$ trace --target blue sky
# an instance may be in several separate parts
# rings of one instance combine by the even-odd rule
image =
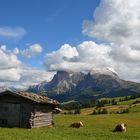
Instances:
[[[4,44],[7,45],[7,48],[10,49],[17,47],[22,50],[26,48],[27,48],[27,44],[32,44],[36,43],[40,44],[43,48],[43,53],[31,59],[27,59],[22,57],[20,59],[25,63],[31,65],[35,67],[41,67],[40,63],[43,59],[45,53],[50,52],[54,50],[56,50],[62,45],[65,43],[68,43],[72,45],[76,45],[85,40],[88,40],[88,37],[83,35],[82,32],[82,26],[83,20],[88,19],[93,19],[93,12],[99,3],[99,0],[43,0],[0,0],[0,19],[2,19],[0,22],[0,26],[3,27],[10,27],[12,28],[17,27],[21,27],[25,29],[26,30],[26,34],[22,38],[18,39],[6,39],[0,38],[0,44]]]
[[[31,85],[37,84],[45,80],[49,81],[57,70],[65,70],[77,72],[86,71],[91,71],[94,69],[108,69],[117,73],[122,79],[140,82],[140,43],[139,39],[140,33],[140,4],[139,0],[0,0],[0,78],[0,86],[15,86],[21,88],[27,87]]]

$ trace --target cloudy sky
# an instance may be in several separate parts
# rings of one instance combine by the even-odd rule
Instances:
[[[15,0],[0,0],[0,74],[0,86],[14,86],[20,88],[24,88],[45,80],[49,81],[57,70],[85,71],[88,70],[109,68],[117,72],[120,77],[126,80],[140,82],[140,4],[139,0],[66,0]]]

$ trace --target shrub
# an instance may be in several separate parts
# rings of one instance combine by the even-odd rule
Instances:
[[[135,101],[131,104],[136,104],[140,103],[140,101],[138,100]]]
[[[118,114],[122,114],[131,112],[130,111],[130,109],[128,108],[126,109],[125,109],[115,112]]]
[[[117,101],[114,99],[112,99],[112,105],[117,105]]]
[[[100,109],[95,109],[92,114],[92,115],[103,114],[108,114],[108,110],[104,108],[103,109],[99,108]]]
[[[103,109],[102,112],[102,114],[108,114],[108,110],[107,109]]]
[[[80,108],[79,108],[75,109],[74,115],[75,114],[80,114],[81,112]]]

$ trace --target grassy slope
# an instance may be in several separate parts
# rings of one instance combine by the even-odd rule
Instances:
[[[105,108],[109,111],[107,112],[113,112],[125,109],[129,107],[129,105],[135,106],[133,103],[133,102],[138,101],[140,101],[140,98],[135,98],[137,99],[133,99],[126,101],[118,102],[118,104],[116,105],[107,105],[104,107],[101,108]],[[81,109],[81,114],[84,115],[88,115],[92,113],[93,111],[94,109],[95,111],[95,107],[91,107],[93,108],[87,108]],[[101,99],[100,100],[106,99],[110,100],[110,98],[103,98]],[[115,98],[113,99],[119,100],[119,98]],[[133,109],[135,108],[131,109],[131,112]]]
[[[137,99],[132,99],[127,101],[119,102],[117,103],[120,105],[129,105],[136,101],[140,101],[140,98],[135,98]]]
[[[56,121],[55,127],[51,128],[46,128],[28,129],[8,128],[0,128],[0,140],[139,140],[140,138],[140,106],[137,106],[132,108],[131,112],[127,114],[119,114],[99,115],[93,115],[95,116],[89,115],[59,115],[55,116],[55,123]],[[112,130],[117,123],[121,123],[122,121],[128,125],[127,132],[125,133],[120,133],[112,132]],[[79,129],[70,128],[68,127],[71,123],[76,121],[82,121],[84,125],[84,127]]]
[[[89,108],[83,109],[80,111],[82,111],[81,115],[56,115],[54,119],[55,119],[55,127],[51,128],[45,128],[28,129],[8,128],[0,128],[0,140],[140,140],[140,105],[135,105],[137,106],[133,106],[130,110],[130,113],[126,114],[118,114],[98,115],[86,115],[92,112],[94,108]],[[128,125],[126,133],[118,133],[112,132],[112,131],[116,124],[121,123],[121,122],[125,123]],[[82,121],[84,125],[84,127],[79,129],[70,128],[68,127],[71,123],[76,121]],[[120,101],[118,105],[114,106],[106,106],[110,109],[121,106],[129,106],[134,100],[131,101],[121,102]]]

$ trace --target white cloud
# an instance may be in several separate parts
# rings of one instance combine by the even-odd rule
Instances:
[[[0,69],[0,81],[6,82],[9,81],[15,81],[13,82],[18,81],[19,81],[20,77],[20,70],[15,68],[12,68],[8,69]]]
[[[46,81],[50,81],[53,77],[55,73],[56,72],[47,72],[44,70],[42,70],[36,69],[32,67],[22,66],[21,68],[21,72],[19,81],[12,82],[8,82],[8,84],[7,85],[16,87],[21,88],[28,88],[28,86],[33,85],[39,84],[41,82]]]
[[[51,53],[46,54],[44,62],[44,64],[49,71],[67,70],[68,71],[90,71],[90,70],[99,68],[100,69],[109,68],[114,70],[118,73],[121,78],[128,80],[140,81],[140,59],[139,54],[140,54],[138,50],[131,50],[131,48],[127,47],[127,51],[126,49],[123,45],[121,46],[117,46],[114,44],[96,44],[95,42],[91,41],[85,41],[78,45],[77,47],[73,47],[67,44],[67,47],[63,48],[65,45],[63,46],[58,50]],[[132,69],[133,67],[133,71],[132,73]]]
[[[18,48],[14,48],[12,51],[14,55],[15,54],[16,55],[20,53],[20,50]]]
[[[129,80],[133,80],[138,81],[140,82],[140,42],[139,38],[140,34],[140,4],[139,0],[101,0],[99,7],[95,9],[94,16],[94,21],[84,21],[83,26],[83,32],[84,34],[89,36],[106,42],[106,41],[110,43],[111,51],[109,55],[112,62],[112,65],[122,78]]]
[[[80,71],[86,70],[90,70],[96,67],[103,67],[108,66],[109,61],[110,63],[109,53],[111,50],[110,51],[110,46],[101,44],[101,45],[96,44],[95,42],[90,41],[86,41],[76,46],[78,47],[73,47],[67,44],[63,45],[60,49],[54,52],[47,54],[45,58],[45,62],[44,63],[48,70],[54,70],[52,71],[63,70]]]
[[[71,59],[72,58],[78,55],[78,53],[75,47],[72,47],[68,44],[64,44],[58,51],[54,51],[50,53],[46,54],[44,63],[46,67],[50,70],[54,70],[54,72],[57,68],[55,67],[59,67],[56,65],[59,65],[60,68],[62,66],[63,68],[68,66],[65,66],[65,58]]]
[[[7,45],[2,45],[1,44],[0,49],[4,51],[7,49],[6,46]]]
[[[20,27],[0,27],[0,37],[7,38],[19,38],[23,37],[26,33],[26,30],[24,28]]]
[[[19,75],[17,75],[17,72],[13,70],[12,72],[9,68],[9,73],[8,70],[3,73],[2,74],[0,69],[0,86],[10,87],[14,87],[24,89],[28,88],[31,85],[35,85],[40,83],[41,82],[46,81],[50,81],[53,77],[55,73],[56,72],[47,72],[44,70],[40,70],[30,67],[24,66],[22,65],[19,70]],[[13,75],[11,80],[9,77],[11,77],[10,74]],[[16,79],[13,79],[14,78]]]
[[[139,40],[140,32],[140,4],[139,0],[101,0],[99,7],[95,9],[94,16],[95,21],[84,21],[83,28],[83,33],[91,37],[94,37],[99,39],[100,40],[105,40],[110,42],[114,42],[118,44],[122,44],[135,45],[140,44]]]
[[[1,47],[0,50],[0,58],[1,56],[0,63],[0,81],[16,81],[20,79],[20,73],[19,66],[21,65],[21,61],[19,60],[18,60],[17,56],[11,53],[5,53],[4,50],[6,50],[6,47]]]
[[[29,48],[24,50],[20,50],[20,52],[16,47],[14,51],[17,53],[18,53],[28,58],[34,57],[33,56],[38,54],[42,52],[43,50],[41,46],[42,45],[36,44],[32,44],[34,45],[29,46]]]
[[[1,59],[0,60],[0,69],[6,69],[11,68],[15,68],[21,64],[21,62],[22,61],[18,60],[17,56],[11,53],[8,53],[4,52],[1,48],[0,51],[0,55]]]
[[[16,56],[19,55],[24,56],[22,57],[30,58],[38,54],[42,53],[43,49],[41,45],[36,43],[37,44],[30,45],[27,49],[21,50],[17,48],[13,48],[12,50],[7,49],[6,45],[1,45],[0,49],[6,53],[10,53],[16,55]]]
[[[12,87],[11,86],[18,88],[26,88],[30,85],[36,84],[41,82],[45,80],[47,81],[51,79],[54,74],[54,72],[47,72],[44,70],[40,70],[27,66],[23,65],[23,62],[18,59],[17,54],[21,53],[19,49],[17,48],[12,49],[14,50],[8,50],[6,46],[4,45],[3,44],[0,48],[0,57],[1,55],[0,64],[0,86]],[[38,45],[34,45],[29,48],[29,50],[33,52],[31,54],[30,52],[30,57],[33,53],[35,55],[36,52],[40,52],[41,51],[40,46],[38,48]]]
[[[117,60],[119,64],[119,62],[121,63],[125,63],[123,64],[127,63],[131,63],[130,64],[134,63],[139,64],[140,62],[140,50],[134,49],[130,46],[124,45],[117,46],[115,45],[111,47],[113,48],[112,49],[110,54],[113,60],[117,62]]]

